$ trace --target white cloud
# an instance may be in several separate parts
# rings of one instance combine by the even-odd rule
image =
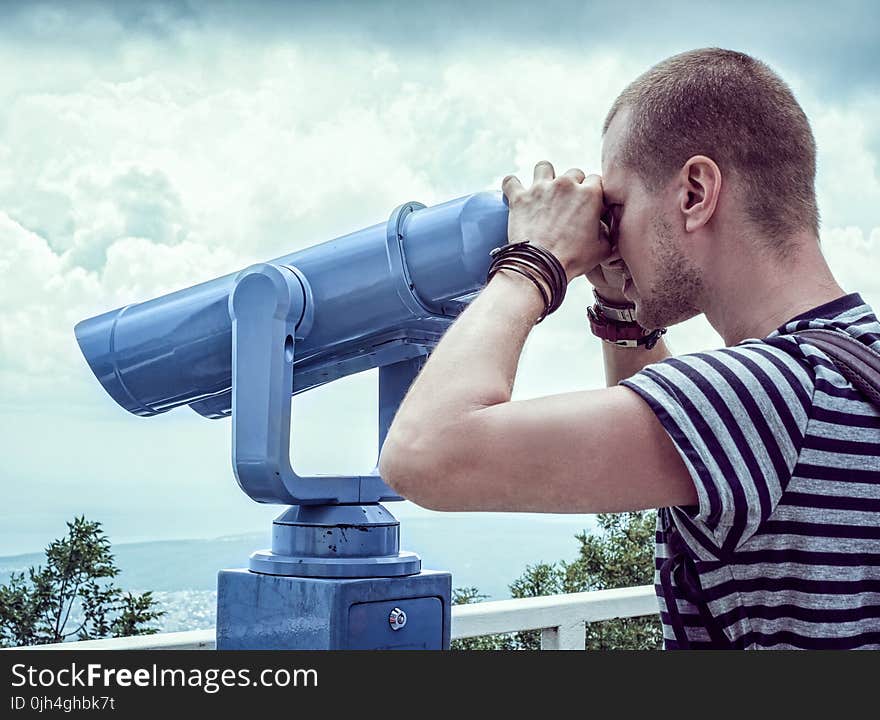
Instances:
[[[860,292],[863,297],[876,311],[880,313],[880,279],[877,274],[880,258],[880,226],[874,227],[868,234],[858,227],[834,228],[822,234],[822,244],[823,252],[833,272],[843,288],[850,292]]]
[[[332,56],[317,46],[278,45],[263,47],[236,39],[214,43],[207,37],[191,37],[178,50],[138,40],[119,50],[127,66],[66,64],[69,86],[23,90],[14,79],[0,82],[0,95],[9,99],[0,133],[0,207],[7,215],[4,231],[17,237],[3,249],[8,266],[40,269],[20,273],[5,288],[12,311],[3,318],[3,390],[6,398],[48,383],[46,346],[62,349],[61,371],[81,361],[70,339],[73,324],[81,317],[166,292],[381,221],[401,201],[414,198],[429,204],[496,185],[512,169],[527,177],[536,158],[550,157],[561,166],[599,167],[596,129],[609,102],[635,68],[611,56],[588,58],[573,68],[562,51],[479,53],[443,66],[423,57],[405,65],[384,50],[352,50]],[[33,61],[38,76],[46,68],[43,58]],[[33,287],[53,287],[35,298]],[[19,383],[17,372],[30,377]]]
[[[404,58],[380,49],[333,51],[305,43],[264,45],[228,35],[182,33],[174,46],[142,39],[119,43],[124,67],[67,52],[58,59],[68,87],[38,82],[29,94],[12,75],[0,81],[0,95],[8,99],[0,140],[0,209],[38,235],[61,262],[48,261],[42,272],[60,274],[54,283],[65,288],[78,279],[77,267],[94,273],[91,301],[130,301],[119,290],[129,288],[137,298],[204,277],[204,271],[186,276],[190,267],[206,265],[227,272],[241,265],[308,245],[377,221],[404,198],[431,203],[495,185],[510,170],[527,180],[536,159],[551,158],[561,170],[576,164],[591,172],[599,168],[597,129],[615,93],[641,69],[621,55],[540,48],[527,52],[487,47],[436,65],[427,57]],[[796,79],[815,126],[820,148],[820,200],[829,234],[852,224],[868,234],[877,223],[880,187],[871,148],[875,100],[856,98],[847,106],[822,104],[801,77]],[[66,309],[89,303],[44,297],[41,311],[50,317],[53,302]],[[121,269],[137,247],[142,268]],[[30,62],[41,80],[48,64],[43,56]],[[28,264],[34,258],[23,255],[8,262]],[[30,252],[19,243],[17,253]]]
[[[0,81],[0,95],[9,99],[0,128],[0,209],[6,212],[3,259],[15,271],[3,297],[12,310],[2,318],[3,382],[7,397],[19,386],[16,373],[45,378],[49,346],[65,348],[62,369],[79,361],[70,340],[72,325],[83,316],[165,292],[380,221],[404,198],[431,203],[496,185],[511,170],[527,181],[536,159],[551,158],[560,170],[576,165],[593,172],[599,168],[598,128],[613,97],[641,68],[621,55],[540,48],[527,52],[487,47],[436,65],[425,57],[404,58],[381,49],[351,49],[331,55],[318,45],[260,44],[235,37],[184,32],[174,46],[139,39],[119,45],[123,67],[77,56],[62,64],[68,86],[41,83],[29,93],[11,76]],[[837,247],[844,227],[859,227],[867,238],[878,222],[880,184],[870,149],[874,116],[870,99],[856,98],[847,106],[822,103],[802,78],[794,78],[813,120],[820,149],[819,199],[825,219],[826,253],[843,272],[865,268],[866,254]],[[582,349],[583,318],[575,312],[545,324],[525,355],[520,388],[548,388],[547,380],[530,376],[529,362],[548,337],[552,347]],[[702,320],[678,328],[674,344],[682,349],[717,344],[717,337]],[[850,285],[870,294],[879,281],[864,271]],[[552,387],[586,379],[559,366]],[[47,69],[44,57],[31,61],[38,77]],[[593,362],[587,383],[602,379]]]
[[[810,116],[819,149],[817,187],[823,226],[830,230],[857,225],[867,234],[880,224],[880,158],[876,153],[880,150],[880,146],[874,147],[874,140],[877,136],[880,113],[880,100],[856,99],[846,105],[824,105],[816,102],[814,111]]]

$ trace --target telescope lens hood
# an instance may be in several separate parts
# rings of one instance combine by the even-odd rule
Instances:
[[[127,308],[122,308],[79,322],[74,329],[77,342],[90,368],[107,393],[122,407],[132,413],[141,416],[153,416],[160,412],[147,407],[136,399],[125,386],[116,368],[116,356],[113,345],[114,333],[117,322]]]

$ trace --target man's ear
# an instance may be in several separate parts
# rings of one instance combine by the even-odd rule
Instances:
[[[685,219],[685,228],[687,232],[692,232],[708,224],[716,209],[722,185],[722,178],[720,168],[712,159],[702,155],[690,157],[681,170],[679,176],[680,200],[679,207]]]

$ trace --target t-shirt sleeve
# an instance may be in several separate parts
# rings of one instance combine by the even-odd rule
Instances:
[[[620,384],[638,393],[649,405],[673,441],[695,484],[699,502],[697,507],[683,508],[697,531],[721,552],[732,552],[752,536],[777,505],[790,478],[802,445],[811,407],[814,382],[808,370],[785,351],[765,343],[756,343],[672,358],[648,366]]]

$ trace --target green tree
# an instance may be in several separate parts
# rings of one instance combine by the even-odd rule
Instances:
[[[113,586],[112,581],[119,573],[101,524],[79,517],[67,523],[68,532],[65,537],[53,541],[45,550],[46,566],[30,567],[26,572],[12,574],[8,583],[0,586],[0,647],[54,643],[76,638],[80,640],[156,633],[157,629],[148,625],[164,613],[156,608],[151,592],[136,595]]]
[[[564,593],[645,585],[652,585],[654,581],[656,513],[652,511],[599,514],[597,518],[601,533],[595,534],[580,533],[577,537],[580,545],[578,558],[571,564],[562,563],[565,573]],[[658,615],[612,620],[587,624],[586,649],[662,649],[662,627]]]
[[[512,598],[522,598],[652,584],[654,573],[654,539],[656,515],[653,511],[597,515],[599,531],[595,533],[580,532],[575,538],[579,542],[578,557],[572,562],[561,561],[527,566],[523,574],[509,586]],[[585,647],[590,650],[613,649],[660,649],[662,645],[662,629],[657,616],[611,620],[587,624],[585,632]],[[509,636],[490,636],[453,642],[453,649],[499,650],[504,649],[540,650],[540,631],[528,631]],[[456,591],[453,603],[471,603],[486,599],[476,587]]]

